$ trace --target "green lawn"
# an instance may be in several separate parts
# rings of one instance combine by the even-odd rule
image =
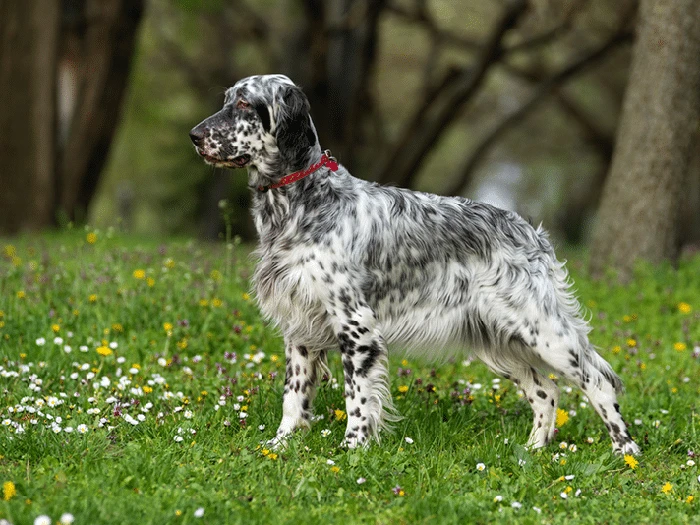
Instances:
[[[245,247],[182,241],[163,242],[136,239],[106,232],[74,231],[53,235],[0,241],[0,484],[0,517],[14,524],[32,523],[42,514],[57,523],[64,512],[73,514],[76,524],[120,523],[510,523],[668,523],[699,522],[700,457],[697,408],[700,366],[700,257],[683,261],[678,271],[640,267],[635,282],[625,287],[584,279],[578,257],[569,264],[582,300],[592,315],[592,339],[626,383],[621,408],[643,453],[638,463],[611,454],[611,445],[602,423],[580,392],[563,387],[557,441],[545,449],[530,453],[522,447],[530,431],[531,411],[514,386],[465,356],[438,366],[394,356],[391,361],[392,392],[403,418],[392,433],[368,450],[347,451],[339,447],[344,431],[342,372],[338,354],[330,356],[334,379],[321,387],[315,406],[319,419],[308,433],[295,436],[286,452],[271,452],[259,444],[273,435],[280,418],[284,370],[282,340],[261,320],[253,300],[247,294],[251,264]]]

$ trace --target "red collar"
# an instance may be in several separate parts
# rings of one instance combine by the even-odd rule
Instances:
[[[338,170],[338,164],[335,158],[331,154],[330,150],[325,150],[318,162],[310,166],[306,169],[292,173],[283,177],[276,183],[266,186],[258,186],[258,191],[265,192],[271,189],[275,189],[287,185],[291,184],[300,180],[315,172],[324,166],[334,172]]]

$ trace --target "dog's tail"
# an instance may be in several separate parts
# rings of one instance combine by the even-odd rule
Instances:
[[[555,289],[554,295],[558,310],[565,316],[575,332],[577,360],[584,376],[588,375],[598,387],[603,380],[609,382],[618,394],[623,391],[623,385],[621,379],[613,370],[610,364],[599,354],[597,350],[589,341],[588,334],[591,329],[589,322],[590,314],[585,311],[578,300],[573,287],[573,283],[565,267],[565,263],[557,261],[550,244],[545,234],[544,238],[551,252],[552,260],[549,271],[553,278]]]

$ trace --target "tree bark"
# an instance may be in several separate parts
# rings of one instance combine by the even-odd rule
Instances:
[[[59,168],[59,206],[72,220],[84,218],[97,186],[100,174],[106,162],[113,136],[115,132],[128,79],[138,26],[143,13],[144,0],[86,0],[85,13],[87,28],[83,44],[83,54],[80,58],[80,84],[75,111],[71,121],[70,130]]]
[[[61,12],[59,2],[28,2],[24,0],[11,0],[0,3],[0,117],[0,233],[9,234],[45,226],[52,220],[52,206],[56,125],[56,64]]]
[[[637,38],[610,175],[605,186],[592,246],[590,269],[594,276],[600,276],[608,264],[617,269],[622,280],[629,278],[636,259],[645,259],[655,263],[665,260],[675,260],[679,255],[680,210],[691,153],[698,142],[698,122],[700,118],[700,69],[697,64],[700,53],[700,0],[642,0]]]

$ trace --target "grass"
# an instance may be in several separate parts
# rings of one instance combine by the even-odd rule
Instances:
[[[0,243],[0,480],[3,484],[0,517],[14,524],[32,523],[42,514],[57,522],[63,513],[72,513],[76,523],[506,523],[669,523],[696,522],[700,473],[693,457],[700,449],[697,416],[700,339],[700,258],[683,261],[679,269],[639,267],[634,281],[626,287],[584,279],[580,256],[569,263],[582,301],[592,313],[593,340],[623,379],[628,393],[621,399],[622,410],[644,452],[637,462],[613,455],[603,424],[580,392],[563,387],[557,441],[542,451],[529,452],[522,447],[530,431],[532,412],[511,383],[499,380],[467,355],[439,366],[392,356],[391,389],[403,418],[379,446],[350,452],[340,448],[345,421],[341,368],[337,354],[330,359],[335,379],[321,387],[315,407],[319,419],[308,433],[295,436],[286,452],[274,453],[260,444],[273,435],[280,418],[284,359],[281,339],[262,321],[247,291],[251,266],[244,246],[174,241],[161,244],[105,232],[68,232],[49,236],[28,237]]]

